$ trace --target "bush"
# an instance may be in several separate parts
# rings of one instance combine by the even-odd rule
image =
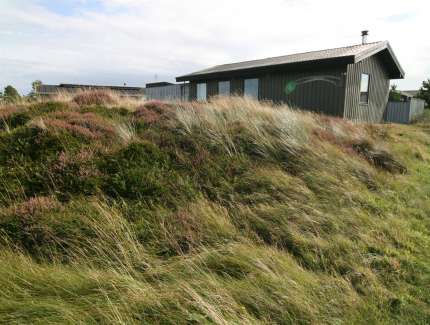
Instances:
[[[114,138],[116,134],[115,129],[112,124],[108,122],[99,116],[93,113],[65,112],[56,112],[49,115],[44,119],[44,123],[48,129],[63,131],[69,132],[75,136],[92,140],[99,139],[110,139]]]
[[[73,102],[74,102],[80,106],[103,105],[111,105],[116,103],[116,100],[112,94],[112,93],[106,90],[98,90],[96,91],[91,91],[83,92],[77,95],[73,98]]]
[[[53,101],[51,102],[44,102],[31,104],[28,109],[29,109],[30,114],[39,116],[55,112],[66,111],[72,110],[74,106],[69,103],[59,102]]]
[[[0,109],[0,130],[13,129],[17,127],[25,125],[31,118],[27,110],[24,109],[11,106],[12,107],[7,107]]]
[[[174,110],[173,106],[167,103],[159,101],[148,101],[144,105],[137,107],[134,113],[134,117],[137,119],[142,119],[145,123],[152,124],[164,119],[168,119],[172,117]]]
[[[103,189],[105,193],[113,197],[120,197],[133,200],[144,200],[148,203],[156,203],[161,202],[172,205],[184,198],[190,199],[193,195],[193,187],[187,179],[183,177],[174,169],[169,157],[153,144],[144,142],[142,143],[132,143],[118,152],[106,156],[100,163],[99,169],[104,175],[104,182]]]
[[[0,243],[4,244],[8,243],[23,250],[38,259],[60,259],[60,261],[67,261],[74,252],[70,248],[85,247],[86,241],[95,236],[95,232],[91,227],[87,220],[91,216],[97,217],[98,213],[91,204],[85,204],[81,201],[73,201],[66,205],[63,205],[51,196],[49,197],[33,197],[21,203],[2,210],[0,210]]]

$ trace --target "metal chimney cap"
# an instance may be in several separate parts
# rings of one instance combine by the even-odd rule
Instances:
[[[367,44],[367,40],[369,33],[369,31],[368,30],[364,30],[363,32],[362,30],[362,43],[363,45]]]

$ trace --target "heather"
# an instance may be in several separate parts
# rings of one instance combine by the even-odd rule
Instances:
[[[217,98],[208,103],[175,103],[132,101],[107,93],[96,92],[0,107],[0,323],[8,324],[365,324],[425,324],[430,322],[430,164],[430,119],[427,115],[413,125],[365,125],[241,98]]]

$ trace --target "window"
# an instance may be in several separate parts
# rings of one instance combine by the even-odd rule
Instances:
[[[219,82],[219,95],[224,96],[229,96],[230,94],[230,81],[221,81],[223,82]]]
[[[257,79],[246,79],[245,81],[244,90],[244,94],[245,96],[253,98],[258,99],[259,91],[259,80]]]
[[[198,83],[197,86],[197,100],[200,101],[206,101],[207,99],[207,87],[206,83]]]
[[[369,100],[369,86],[370,78],[369,74],[362,74],[361,76],[361,80],[360,99],[360,103],[363,104],[368,104]]]

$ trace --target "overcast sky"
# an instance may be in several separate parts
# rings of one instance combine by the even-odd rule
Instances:
[[[369,41],[389,40],[406,73],[406,80],[394,81],[402,89],[418,89],[423,79],[430,78],[430,38],[428,31],[430,0],[363,0],[359,1],[339,0],[219,0],[215,1],[197,0],[0,0],[0,88],[12,83],[24,94],[30,90],[32,81],[39,79],[46,83],[82,83],[120,85],[124,83],[141,86],[150,81],[174,81],[174,77],[213,65],[356,44],[361,43],[360,30],[370,29]]]

